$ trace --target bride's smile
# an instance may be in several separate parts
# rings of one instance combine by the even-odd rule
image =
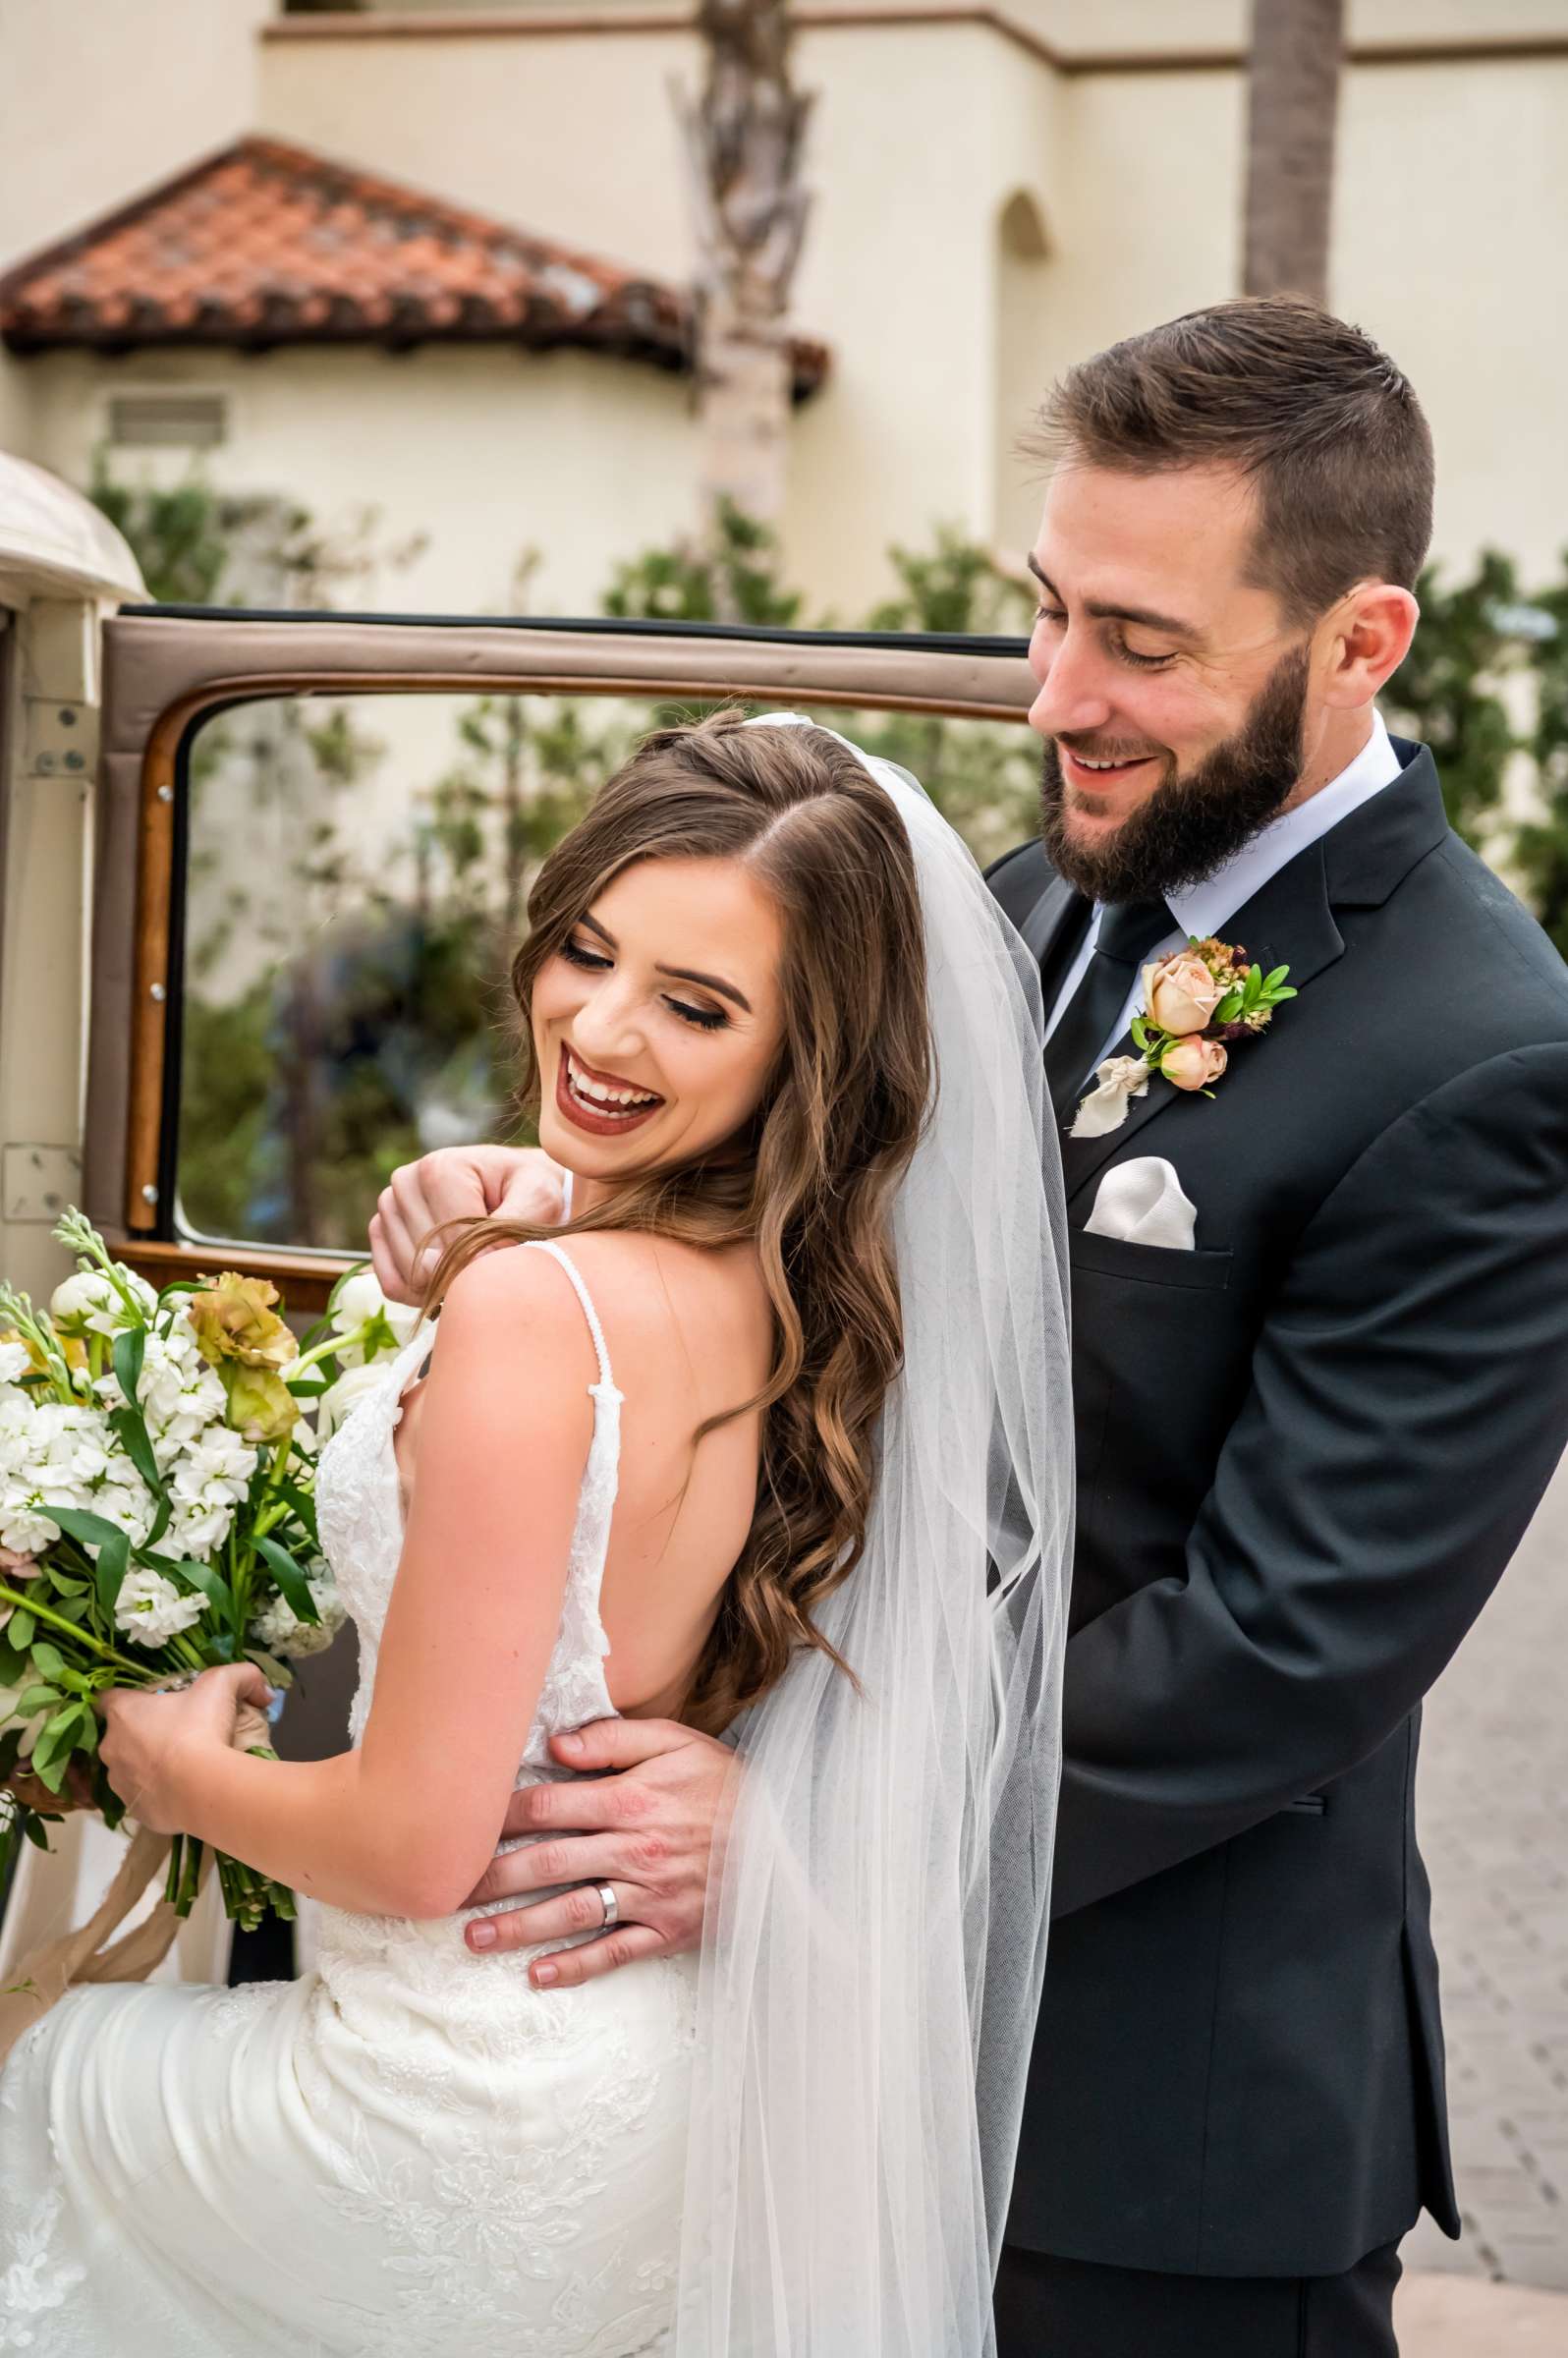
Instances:
[[[571,1121],[594,1135],[611,1136],[643,1125],[664,1100],[658,1094],[642,1092],[622,1077],[595,1072],[574,1053],[569,1042],[563,1041],[557,1063],[556,1098],[559,1109]]]

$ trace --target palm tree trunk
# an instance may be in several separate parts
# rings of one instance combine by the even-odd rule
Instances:
[[[1249,146],[1245,232],[1244,290],[1248,295],[1299,294],[1326,305],[1337,109],[1344,39],[1344,0],[1254,0],[1250,71]]]
[[[695,106],[677,92],[692,178],[697,240],[695,306],[697,394],[701,443],[700,491],[705,541],[715,546],[726,506],[767,525],[777,524],[784,505],[791,390],[788,307],[809,205],[800,171],[811,99],[793,90],[787,70],[791,32],[787,0],[700,0],[696,22],[706,48],[706,85]]]

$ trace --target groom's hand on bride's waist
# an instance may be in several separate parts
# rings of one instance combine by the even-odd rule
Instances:
[[[611,1718],[551,1740],[559,1764],[585,1773],[573,1780],[526,1786],[512,1797],[501,1837],[534,1836],[519,1849],[497,1855],[466,1904],[476,1907],[548,1888],[555,1896],[468,1923],[464,1937],[470,1948],[488,1954],[597,1932],[599,1937],[536,1961],[530,1975],[536,1987],[573,1987],[644,1957],[689,1950],[699,1945],[714,1840],[737,1757],[726,1746],[676,1722]],[[616,1925],[605,1932],[604,1885],[614,1892]]]

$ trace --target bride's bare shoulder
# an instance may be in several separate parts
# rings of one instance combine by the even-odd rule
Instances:
[[[750,1376],[759,1360],[764,1364],[771,1346],[772,1312],[756,1254],[748,1247],[709,1250],[634,1232],[593,1232],[562,1240],[597,1310],[621,1386],[641,1363],[654,1363],[664,1372],[673,1373],[672,1350],[700,1377],[708,1370],[728,1385],[741,1369]]]

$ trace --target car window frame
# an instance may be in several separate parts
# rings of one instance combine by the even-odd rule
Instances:
[[[1022,724],[1035,692],[1022,638],[794,630],[598,618],[429,616],[126,605],[105,626],[105,687],[95,855],[84,1195],[88,1211],[128,1262],[155,1284],[221,1265],[273,1278],[296,1308],[319,1309],[348,1257],[312,1248],[189,1238],[177,1226],[176,1194],[190,757],[198,732],[221,711],[284,697],[534,693],[700,702],[739,699]]]

